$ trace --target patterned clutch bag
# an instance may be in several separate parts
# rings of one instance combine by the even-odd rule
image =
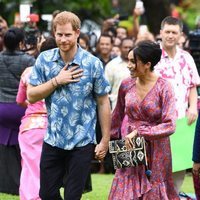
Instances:
[[[115,169],[130,167],[138,166],[139,165],[143,165],[147,166],[147,158],[146,153],[145,142],[144,137],[134,137],[133,140],[134,148],[128,151],[125,145],[125,139],[110,141],[109,144],[109,153],[113,154],[112,155],[113,164]]]

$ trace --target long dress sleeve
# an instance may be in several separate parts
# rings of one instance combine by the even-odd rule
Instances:
[[[170,84],[166,82],[166,83],[163,87],[159,89],[160,91],[160,98],[162,110],[161,115],[160,121],[159,121],[154,125],[141,125],[138,129],[138,133],[143,136],[147,139],[152,140],[158,139],[169,136],[170,135],[175,132],[176,124],[176,118],[175,103],[174,92]]]
[[[116,106],[112,114],[111,132],[111,139],[120,139],[121,137],[121,128],[122,124],[125,114],[125,85],[121,84],[120,88],[119,89],[118,97]]]

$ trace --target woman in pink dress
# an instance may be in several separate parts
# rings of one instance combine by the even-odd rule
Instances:
[[[18,104],[22,106],[27,107],[25,114],[21,121],[20,129],[19,134],[19,143],[22,160],[21,162],[22,168],[20,179],[20,186],[19,190],[20,200],[40,200],[39,196],[40,180],[40,170],[39,166],[44,135],[47,129],[47,113],[45,104],[44,100],[39,101],[31,105],[27,100],[27,96],[26,95],[28,80],[31,73],[32,67],[28,67],[22,74],[20,82],[17,96],[16,100]],[[50,37],[45,40],[43,40],[40,48],[40,52],[49,49],[56,47],[55,38]]]
[[[126,147],[131,148],[131,139],[137,135],[144,136],[146,143],[148,162],[148,166],[151,171],[151,177],[147,176],[145,166],[141,165],[136,167],[117,169],[113,181],[108,200],[174,200],[179,199],[175,191],[172,179],[172,165],[170,144],[169,137],[175,130],[175,122],[176,118],[174,97],[174,93],[169,82],[156,75],[153,71],[155,66],[160,59],[161,55],[161,50],[159,45],[150,41],[143,41],[138,43],[134,49],[130,51],[128,57],[129,61],[128,66],[131,77],[124,80],[120,86],[117,104],[112,116],[111,139],[125,138]],[[121,129],[123,119],[126,119],[123,125],[126,128]]]

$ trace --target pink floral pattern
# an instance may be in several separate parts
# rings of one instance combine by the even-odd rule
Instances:
[[[169,82],[159,77],[153,88],[148,93],[143,100],[139,99],[136,92],[136,88],[135,79],[128,78],[123,81],[120,87],[117,104],[113,113],[112,120],[111,138],[116,139],[124,136],[134,129],[138,129],[138,134],[145,137],[147,144],[147,150],[148,164],[152,174],[149,180],[145,174],[145,166],[141,166],[130,168],[116,170],[115,176],[113,180],[112,187],[109,196],[109,200],[135,200],[139,199],[158,200],[174,200],[179,199],[174,189],[172,178],[172,172],[171,153],[169,137],[175,130],[175,122],[176,118],[174,93]],[[123,129],[120,128],[123,122]]]
[[[176,102],[176,110],[179,119],[185,117],[188,106],[188,101],[190,88],[200,84],[200,79],[197,70],[196,66],[192,57],[189,53],[177,47],[177,52],[174,58],[175,59],[171,59],[165,51],[166,50],[162,49],[162,56],[160,61],[155,67],[155,72],[163,78],[166,79],[171,82],[172,85],[174,89]]]
[[[29,104],[27,108],[24,116],[21,121],[20,130],[19,134],[32,129],[46,129],[47,127],[47,113],[45,104],[44,99],[33,104]],[[32,68],[33,67],[28,67],[23,73],[21,77],[18,92],[16,99],[17,102],[20,103],[27,101],[27,97],[26,94],[28,81]]]

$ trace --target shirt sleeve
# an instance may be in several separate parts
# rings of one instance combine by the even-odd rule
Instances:
[[[100,60],[97,59],[94,63],[94,70],[93,74],[94,82],[94,93],[98,96],[102,96],[108,94],[110,91],[110,86],[108,82],[105,77],[104,72],[103,66]]]
[[[112,65],[107,64],[105,67],[105,76],[109,83],[112,89],[113,85],[113,72]]]
[[[45,64],[46,64],[45,59],[45,55],[42,54],[44,53],[41,53],[36,60],[35,65],[33,67],[30,77],[28,81],[28,83],[34,86],[40,85],[41,84],[45,82],[46,82],[45,74],[45,70],[47,71],[49,69],[45,69]]]
[[[194,87],[195,86],[200,85],[200,79],[197,69],[196,65],[193,58],[192,57],[188,52],[187,57],[187,61],[189,65],[190,71],[191,80],[190,87]]]

